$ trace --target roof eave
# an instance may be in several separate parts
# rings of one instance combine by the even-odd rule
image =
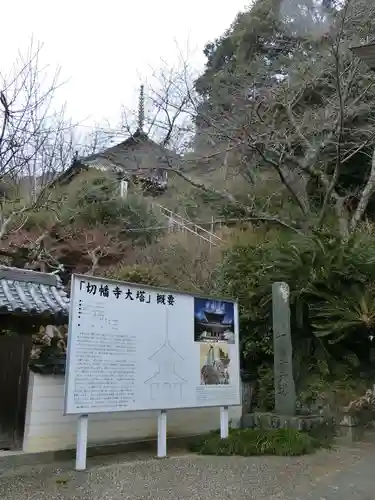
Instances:
[[[371,44],[362,45],[350,48],[354,55],[356,56],[368,66],[370,70],[375,71],[375,43],[371,43]]]
[[[63,318],[68,316],[69,300],[59,276],[55,274],[39,272],[34,270],[14,268],[5,266],[0,266],[0,314],[4,315],[37,317],[42,318]]]
[[[52,322],[55,323],[64,324],[68,322],[69,316],[68,310],[64,311],[50,311],[46,310],[41,312],[34,310],[26,311],[20,308],[15,310],[8,309],[3,305],[0,309],[0,318],[6,316],[11,317],[24,318],[30,320],[30,321],[34,319],[46,323]]]

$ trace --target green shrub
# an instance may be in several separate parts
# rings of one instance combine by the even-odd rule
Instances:
[[[191,442],[189,447],[191,451],[201,454],[208,455],[216,455],[229,456],[233,455],[244,456],[269,455],[290,456],[296,456],[311,453],[320,446],[320,442],[306,433],[291,429],[234,429],[230,431],[229,437],[225,439],[221,439],[218,431],[213,432],[203,437],[196,439]]]
[[[136,193],[131,193],[124,199],[119,196],[119,187],[116,179],[104,177],[94,178],[90,182],[82,181],[77,183],[66,196],[65,202],[62,206],[61,218],[65,221],[72,223],[72,219],[79,226],[92,228],[99,225],[118,228],[124,238],[131,240],[137,245],[143,245],[152,243],[160,236],[162,223],[156,215],[152,205],[145,200],[144,196]]]
[[[344,372],[355,379],[372,370],[370,355],[372,345],[370,340],[375,334],[375,236],[360,232],[346,242],[334,234],[323,231],[309,236],[292,236],[286,233],[255,244],[239,244],[229,249],[220,270],[220,291],[222,295],[237,296],[240,305],[241,343],[243,367],[259,380],[261,367],[273,365],[271,287],[274,281],[284,281],[289,284],[291,295],[291,322],[295,380],[298,390],[302,383],[314,374],[330,382],[340,378]],[[267,390],[259,395],[263,408],[268,406]]]
[[[163,276],[160,270],[156,266],[136,265],[126,265],[115,268],[108,270],[106,276],[110,278],[128,282],[133,283],[154,286],[163,286],[164,282]]]
[[[25,214],[21,214],[18,219],[14,221],[16,226],[21,226],[23,230],[29,231],[38,230],[45,230],[51,228],[56,221],[56,215],[53,210],[49,210],[45,208],[40,209]]]

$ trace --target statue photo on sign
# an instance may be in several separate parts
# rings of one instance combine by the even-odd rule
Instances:
[[[230,385],[230,372],[229,374],[230,359],[227,344],[219,344],[214,343],[212,344],[202,343],[200,346],[200,367],[201,385]]]

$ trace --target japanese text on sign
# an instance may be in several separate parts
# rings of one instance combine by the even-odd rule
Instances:
[[[123,299],[132,301],[135,300],[146,304],[150,304],[152,300],[151,294],[143,290],[131,291],[130,288],[126,289],[122,289],[117,285],[111,288],[107,285],[101,285],[99,286],[88,281],[80,280],[80,290],[90,295],[108,298],[113,297],[116,299],[124,298]],[[173,306],[175,303],[175,299],[174,295],[170,294],[156,293],[156,304]]]

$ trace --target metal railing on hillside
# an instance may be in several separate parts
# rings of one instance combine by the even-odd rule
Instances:
[[[210,231],[199,225],[185,218],[165,207],[161,205],[156,204],[162,215],[168,219],[168,229],[170,232],[179,231],[183,231],[188,232],[195,235],[202,240],[206,242],[211,246],[218,246],[225,241],[222,239],[213,232],[213,226],[211,231]]]

